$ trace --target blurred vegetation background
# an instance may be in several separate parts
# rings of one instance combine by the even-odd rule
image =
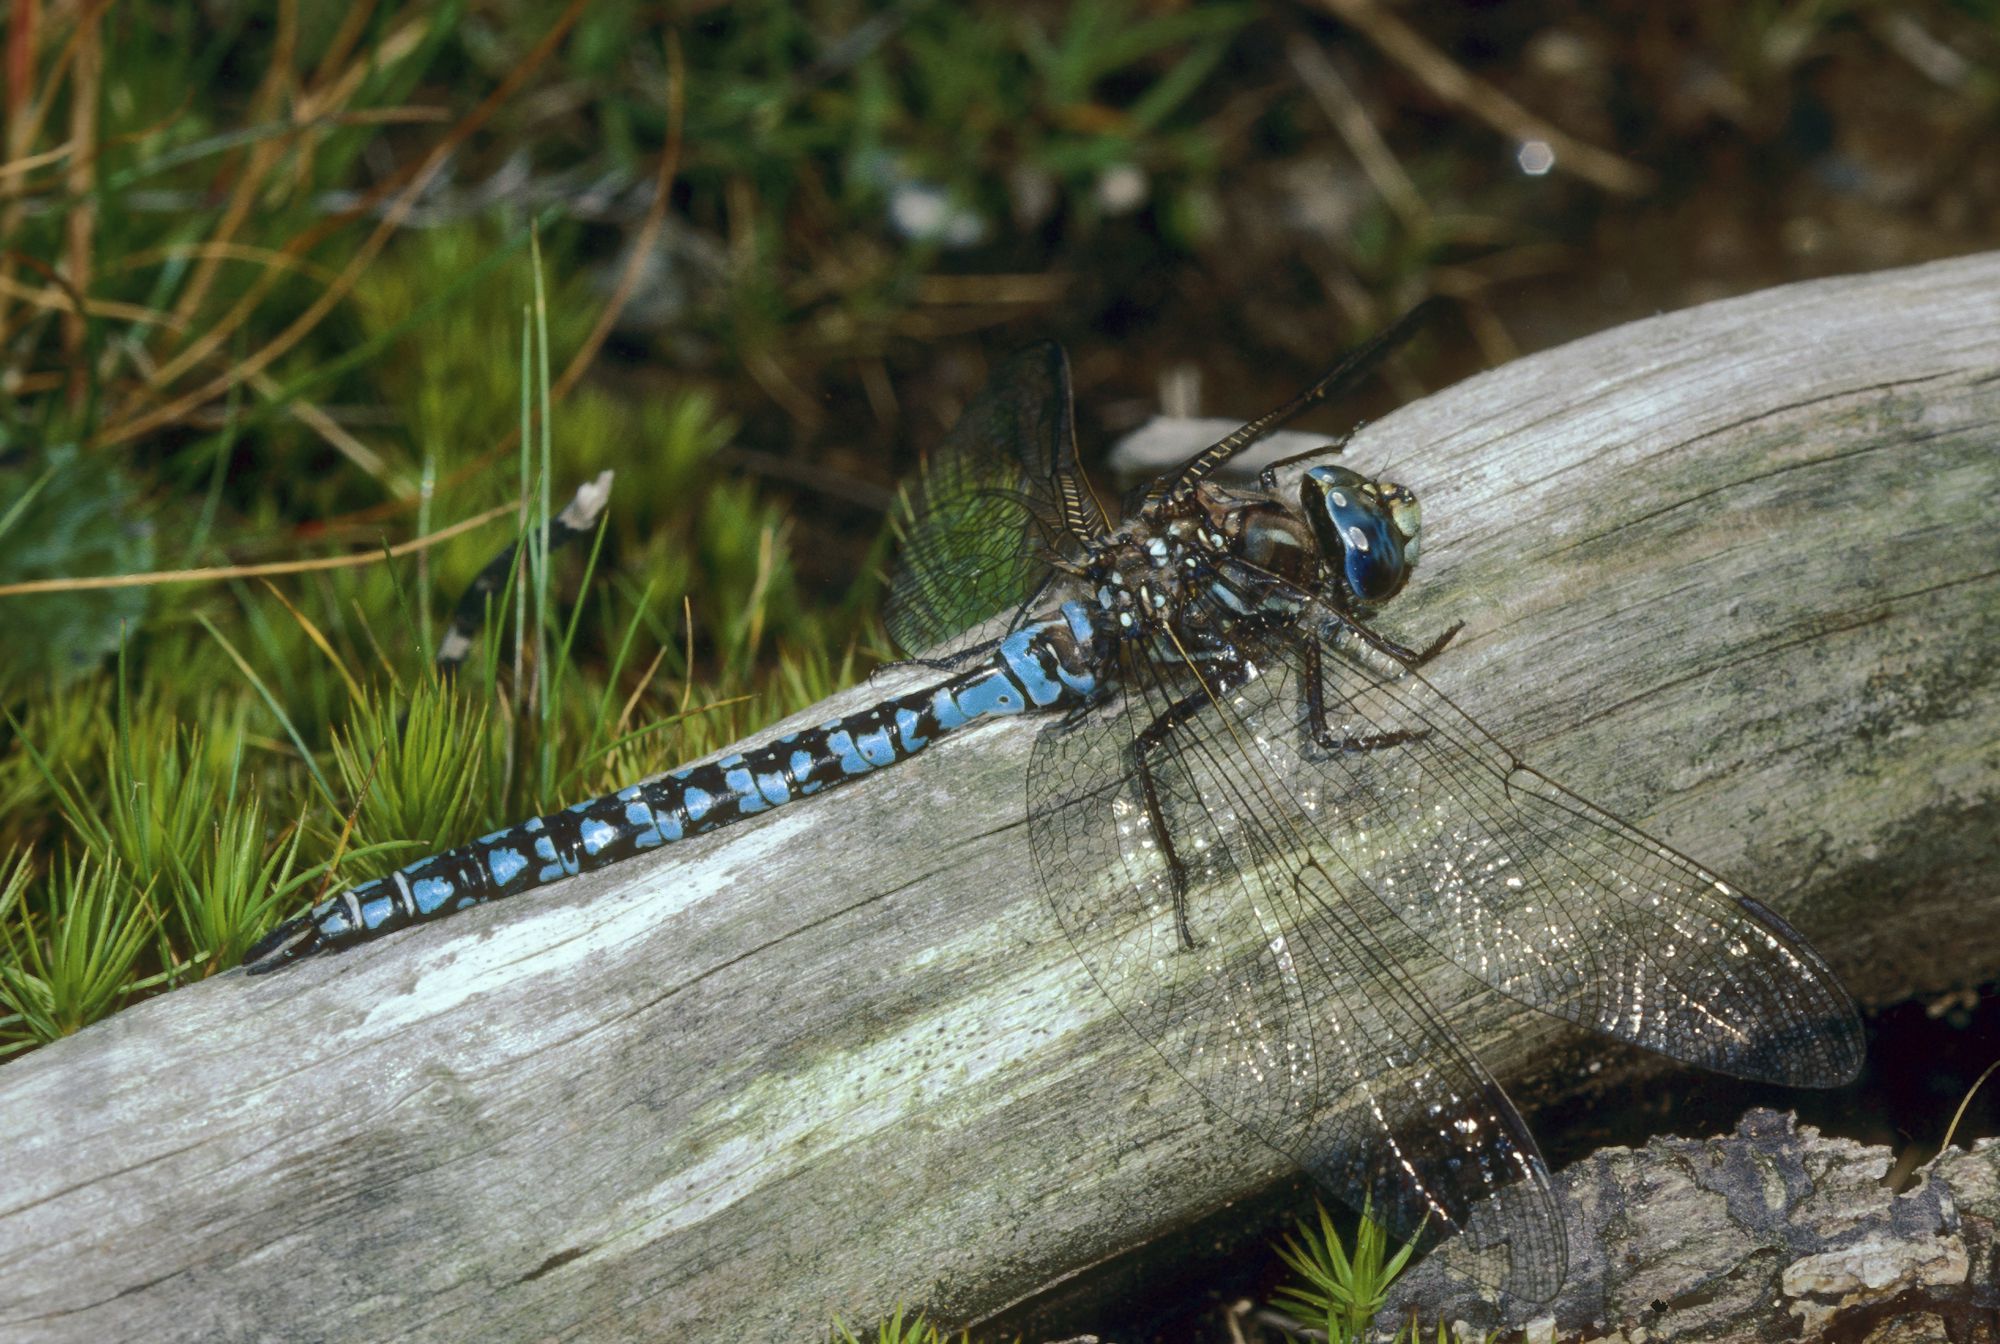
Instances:
[[[1343,346],[1431,292],[1460,298],[1463,315],[1335,422],[1617,321],[1789,280],[1954,256],[2000,243],[2000,7],[1991,0],[1834,0],[1689,7],[1520,0],[1461,6],[1081,0],[1076,4],[481,0],[340,5],[10,0],[0,204],[0,1054],[32,1047],[159,989],[231,967],[259,932],[323,891],[692,758],[819,698],[891,654],[875,622],[892,488],[1011,346],[1055,336],[1072,350],[1087,452],[1159,411],[1252,415],[1292,393]],[[458,593],[500,548],[606,467],[617,480],[600,534],[525,565],[463,673],[447,684],[429,663]]]

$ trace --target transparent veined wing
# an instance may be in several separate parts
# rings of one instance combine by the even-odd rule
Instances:
[[[1295,773],[1285,789],[1325,842],[1331,870],[1342,886],[1370,892],[1395,917],[1459,967],[1514,999],[1626,1042],[1720,1073],[1796,1086],[1835,1086],[1852,1080],[1862,1064],[1864,1038],[1853,1003],[1822,957],[1779,916],[1690,859],[1524,765],[1423,677],[1357,625],[1315,598],[1289,629],[1245,637],[1240,652],[1263,668],[1255,706],[1243,709],[1255,731],[1291,746],[1282,758]],[[1315,699],[1322,708],[1323,727],[1312,722]]]
[[[892,514],[902,551],[884,616],[891,636],[905,652],[913,655],[943,644],[972,625],[1028,603],[1049,579],[1051,558],[1077,555],[1084,542],[1103,533],[1103,517],[1084,489],[1076,462],[1071,387],[1066,357],[1055,343],[1042,343],[1020,351],[1001,364],[937,450],[904,489]]]
[[[1356,1208],[1366,1202],[1383,1224],[1400,1237],[1455,1238],[1444,1253],[1458,1269],[1484,1285],[1540,1302],[1553,1296],[1566,1269],[1565,1242],[1547,1171],[1524,1122],[1502,1090],[1426,997],[1410,959],[1429,951],[1341,869],[1280,786],[1294,774],[1285,742],[1258,739],[1261,668],[1217,706],[1203,688],[1217,673],[1133,648],[1124,659],[1124,700],[1071,715],[1039,736],[1028,776],[1030,841],[1043,887],[1063,928],[1091,975],[1126,1021],[1200,1094]],[[1186,876],[1179,894],[1150,813],[1156,812]],[[1148,740],[1147,769],[1138,770],[1134,742]]]

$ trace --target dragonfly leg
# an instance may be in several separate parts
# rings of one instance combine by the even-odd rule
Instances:
[[[1325,692],[1320,649],[1316,642],[1306,641],[1302,650],[1305,675],[1305,696],[1310,737],[1322,749],[1347,753],[1360,753],[1385,749],[1421,740],[1428,736],[1428,729],[1404,730],[1358,736],[1345,736],[1333,734],[1326,715]],[[1432,656],[1459,628],[1455,626],[1425,651],[1425,656]]]
[[[1301,453],[1289,455],[1269,463],[1260,473],[1259,480],[1261,489],[1271,494],[1278,493],[1277,472],[1298,462],[1343,453],[1352,437],[1352,431],[1327,443]]]
[[[1451,642],[1462,629],[1465,622],[1459,621],[1453,623],[1421,650],[1414,650],[1395,641],[1378,636],[1379,646],[1413,670],[1420,669],[1435,659]]]
[[[1455,622],[1438,635],[1423,649],[1416,653],[1410,664],[1413,669],[1424,667],[1439,655],[1463,629],[1464,621]]]
[[[1250,674],[1247,664],[1233,656],[1212,665],[1216,670],[1208,676],[1203,687],[1167,707],[1134,740],[1132,747],[1133,770],[1139,780],[1148,824],[1165,859],[1174,898],[1177,931],[1183,950],[1192,951],[1198,946],[1187,913],[1187,870],[1173,843],[1160,803],[1150,757],[1153,751],[1167,742],[1172,732],[1188,723],[1216,698],[1245,684]]]

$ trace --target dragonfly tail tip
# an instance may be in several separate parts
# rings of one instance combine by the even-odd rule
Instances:
[[[247,974],[262,975],[278,969],[319,949],[321,945],[318,928],[310,916],[300,916],[286,921],[270,931],[246,952],[243,963]]]

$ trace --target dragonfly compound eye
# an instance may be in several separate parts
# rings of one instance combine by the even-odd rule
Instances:
[[[1400,486],[1371,480],[1345,467],[1321,466],[1307,472],[1301,483],[1301,503],[1327,565],[1339,568],[1352,595],[1363,603],[1381,603],[1396,595],[1405,584],[1419,552],[1420,507],[1413,493]]]

